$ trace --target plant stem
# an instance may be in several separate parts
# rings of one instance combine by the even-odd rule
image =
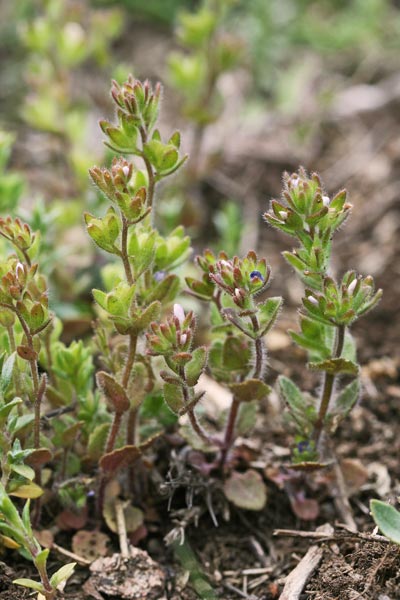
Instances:
[[[133,285],[134,281],[129,260],[127,248],[128,230],[129,226],[127,220],[123,214],[121,214],[122,227],[121,238],[121,260],[122,258],[126,278],[129,285]]]
[[[18,367],[17,360],[14,367],[14,373],[13,377],[14,381],[16,396],[22,397],[21,375],[20,371]],[[7,332],[9,339],[11,352],[16,352],[16,345],[14,333],[12,325],[7,327]],[[20,417],[22,414],[22,407],[18,405],[18,410]]]
[[[257,337],[254,342],[255,348],[256,361],[254,371],[252,377],[257,379],[261,378],[263,372],[264,354],[264,346],[263,341],[261,337]],[[251,320],[253,327],[254,332],[257,333],[259,330],[259,323],[257,317],[254,315],[252,315]]]
[[[143,160],[147,171],[148,177],[147,207],[152,208],[151,215],[151,225],[154,226],[154,195],[156,182],[155,175],[152,165],[142,151],[141,156]],[[146,143],[148,138],[148,133],[143,125],[140,129],[140,133],[143,147]]]
[[[206,431],[201,425],[198,420],[193,408],[188,410],[188,415],[191,425],[196,433],[202,440],[211,445],[215,445],[215,441]]]
[[[115,412],[110,433],[106,444],[105,453],[111,453],[114,448],[116,440],[120,427],[123,413],[119,412]]]
[[[237,398],[233,397],[232,403],[230,409],[224,437],[223,450],[222,448],[220,463],[222,468],[225,464],[226,458],[229,450],[233,443],[235,426],[240,406],[240,402]]]
[[[215,441],[206,431],[200,424],[194,411],[194,405],[188,409],[187,413],[192,427],[196,434],[204,441],[208,444],[213,445],[215,444]],[[193,392],[191,387],[190,389],[185,380],[185,376],[184,367],[179,368],[179,374],[182,380],[182,388],[184,400],[184,405],[191,405],[193,398]]]
[[[119,412],[115,412],[114,417],[105,450],[105,454],[112,452],[114,448],[117,436],[121,425],[122,417],[123,413]],[[104,498],[105,490],[108,479],[107,473],[102,472],[100,479],[98,491],[97,505],[97,509],[98,517],[102,517],[103,508],[104,504]]]
[[[127,360],[125,364],[124,370],[121,383],[122,387],[126,390],[129,382],[129,379],[133,366],[135,360],[137,344],[137,335],[133,333],[129,333],[129,343]]]
[[[317,446],[324,426],[324,422],[329,406],[332,394],[335,378],[335,374],[329,373],[325,373],[324,382],[321,397],[320,405],[317,419],[314,426],[313,438]],[[343,350],[345,334],[345,325],[341,325],[337,327],[336,334],[335,349],[333,354],[333,358],[339,358],[341,355]]]

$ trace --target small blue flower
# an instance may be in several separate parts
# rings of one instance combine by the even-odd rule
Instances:
[[[164,271],[156,271],[154,274],[154,278],[156,282],[160,282],[164,280],[166,276],[166,272]]]
[[[302,453],[306,451],[310,451],[311,450],[311,446],[309,441],[307,440],[303,440],[297,444],[297,451],[298,449],[299,453]]]
[[[264,277],[262,275],[260,271],[255,270],[250,273],[250,277],[253,282],[256,278],[262,281],[264,281]]]

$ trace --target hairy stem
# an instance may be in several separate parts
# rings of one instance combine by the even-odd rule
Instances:
[[[105,453],[111,453],[114,448],[117,436],[121,425],[122,417],[123,413],[119,412],[115,412],[110,433],[106,444]]]
[[[153,168],[150,162],[142,152],[141,157],[145,165],[148,177],[147,205],[148,207],[152,209],[151,214],[151,225],[154,226],[154,206],[155,194],[154,196],[156,182],[155,175]],[[142,142],[143,147],[147,141],[148,137],[148,133],[143,126],[139,128]]]
[[[215,444],[215,441],[206,431],[201,425],[198,420],[193,408],[188,410],[188,415],[192,428],[201,439],[208,444],[213,445]]]
[[[325,375],[321,397],[320,405],[317,419],[314,427],[313,438],[317,446],[324,427],[324,422],[329,406],[332,394],[335,379],[335,375],[331,373],[325,373]],[[335,349],[333,354],[333,358],[339,358],[341,355],[343,350],[345,334],[345,325],[337,326],[336,335]]]
[[[233,397],[232,403],[230,409],[225,431],[223,446],[221,454],[220,464],[222,468],[225,464],[228,452],[232,445],[234,440],[235,427],[240,405],[240,402],[237,398]]]
[[[126,278],[129,285],[133,285],[134,281],[133,277],[127,249],[128,231],[129,226],[127,220],[123,214],[121,214],[122,225],[121,240],[121,257],[123,264]]]
[[[262,375],[264,368],[264,343],[261,337],[257,337],[254,343],[256,360],[253,374],[252,375],[253,378],[260,379]],[[254,332],[257,333],[259,330],[259,323],[257,318],[255,315],[251,315],[251,320],[253,327]]]

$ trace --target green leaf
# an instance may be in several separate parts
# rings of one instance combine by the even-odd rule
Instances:
[[[91,459],[96,461],[99,460],[104,450],[108,436],[110,427],[110,423],[103,423],[96,426],[89,436],[88,445],[88,454]]]
[[[206,347],[202,346],[193,351],[191,360],[185,365],[185,374],[186,380],[189,386],[193,386],[196,385],[200,376],[203,372],[206,366],[207,360],[207,351]]]
[[[23,530],[23,523],[19,514],[11,499],[9,497],[3,485],[0,482],[0,511],[4,516],[6,521],[13,527],[19,530]]]
[[[247,434],[255,427],[258,410],[258,401],[253,401],[251,402],[241,403],[235,427],[237,435],[242,436]]]
[[[261,303],[257,306],[259,314],[259,318],[260,324],[261,335],[265,335],[273,326],[278,315],[283,301],[281,297],[275,297],[271,298],[268,298],[265,302]]]
[[[183,568],[189,575],[190,582],[201,600],[217,600],[218,598],[208,581],[193,551],[186,540],[182,542],[179,540],[173,542],[173,546],[174,554],[181,563]]]
[[[50,551],[47,547],[38,553],[34,559],[35,566],[40,570],[38,571],[44,570],[46,569],[46,565],[48,556]]]
[[[10,467],[12,471],[31,481],[35,478],[35,473],[33,469],[27,465],[21,464],[11,464]]]
[[[177,296],[180,285],[179,278],[174,274],[169,274],[154,287],[146,297],[146,302],[150,303],[156,300],[165,303],[171,302]]]
[[[374,521],[384,535],[396,544],[400,544],[400,512],[398,511],[392,506],[380,500],[372,499],[370,505],[371,511]]]
[[[164,399],[171,411],[178,415],[181,414],[185,407],[185,402],[182,387],[171,383],[165,383],[163,388],[164,394]]]
[[[63,566],[52,575],[50,579],[50,583],[53,587],[57,588],[61,583],[67,580],[72,574],[76,565],[75,561],[74,563],[69,563]]]
[[[238,337],[228,336],[224,343],[222,353],[222,363],[223,367],[230,371],[248,371],[251,355],[251,351],[247,340]]]
[[[156,320],[159,317],[161,309],[161,303],[157,300],[149,305],[134,321],[131,326],[131,330],[139,333],[144,330],[149,326],[151,322]],[[132,315],[133,320],[135,315]]]
[[[331,358],[318,363],[308,363],[308,368],[312,370],[317,370],[336,375],[337,374],[342,374],[357,375],[359,370],[358,365],[349,360],[342,358]]]
[[[22,403],[22,399],[20,398],[14,398],[13,400],[3,406],[0,410],[0,422],[2,421],[4,422],[7,418],[14,407]],[[15,430],[13,430],[13,431],[9,433],[15,433]],[[33,420],[33,415],[32,418]]]
[[[270,387],[262,381],[257,379],[248,379],[248,380],[238,383],[229,384],[229,388],[232,392],[235,398],[241,402],[250,402],[254,400],[259,401],[268,396],[271,391]]]
[[[303,426],[307,425],[309,420],[306,413],[307,403],[301,391],[293,381],[283,375],[278,378],[278,384],[279,392],[283,400],[287,405],[294,419],[299,425]]]
[[[30,500],[28,499],[24,506],[22,513],[22,521],[24,525],[25,529],[30,537],[34,536],[33,535],[30,517]]]
[[[12,580],[14,584],[33,589],[38,592],[42,593],[45,591],[43,585],[39,582],[26,578],[20,578],[18,579]]]
[[[28,484],[20,485],[19,487],[11,492],[10,493],[11,496],[28,499],[35,499],[39,497],[43,494],[43,489],[32,481]]]
[[[6,392],[9,385],[11,383],[14,366],[16,358],[16,352],[13,352],[5,361],[2,367],[0,379],[0,390],[3,395]]]
[[[338,411],[344,416],[348,414],[356,403],[358,399],[360,392],[360,382],[358,378],[357,378],[346,386],[340,393],[337,398],[335,404]]]
[[[288,332],[294,342],[299,346],[307,350],[311,353],[313,353],[313,357],[324,358],[328,357],[330,353],[329,349],[321,345],[320,341],[310,339],[291,330],[288,331]]]

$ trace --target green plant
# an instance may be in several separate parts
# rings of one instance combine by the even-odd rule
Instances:
[[[14,580],[14,583],[34,590],[38,593],[37,600],[55,600],[58,594],[57,590],[62,589],[68,579],[72,574],[76,563],[69,563],[58,569],[50,578],[47,571],[47,560],[49,553],[49,549],[42,549],[34,535],[32,530],[30,516],[30,501],[28,500],[25,505],[21,516],[6,492],[4,486],[0,483],[0,531],[3,535],[3,543],[5,538],[9,542],[15,541],[25,555],[32,560],[40,576],[40,582],[31,579],[23,578]]]
[[[124,157],[115,158],[109,168],[92,167],[90,176],[110,205],[103,217],[84,213],[87,233],[108,261],[101,273],[105,288],[92,290],[97,312],[94,340],[73,342],[67,346],[60,338],[63,324],[49,312],[47,283],[34,261],[39,255],[40,237],[18,218],[0,218],[0,237],[15,253],[0,262],[0,339],[3,352],[0,358],[0,530],[7,545],[17,544],[21,552],[32,559],[40,575],[42,583],[22,581],[48,599],[55,597],[55,588],[70,575],[73,565],[67,565],[49,579],[46,568],[47,550],[42,550],[32,535],[29,502],[24,507],[21,520],[17,507],[18,498],[34,499],[33,524],[39,526],[42,505],[51,498],[59,522],[66,523],[77,518],[85,525],[88,513],[87,499],[95,490],[98,520],[104,518],[109,528],[115,531],[115,503],[120,495],[127,499],[124,511],[131,517],[133,534],[143,525],[143,511],[137,506],[146,502],[147,467],[141,456],[150,446],[155,453],[158,437],[178,425],[181,437],[194,451],[187,461],[195,470],[212,514],[211,491],[222,488],[226,499],[246,510],[262,510],[268,494],[261,474],[250,466],[236,441],[253,428],[259,405],[271,392],[264,380],[267,363],[265,338],[278,317],[283,299],[265,295],[270,281],[270,266],[251,249],[243,258],[207,250],[196,258],[197,274],[186,264],[191,252],[190,241],[182,226],[163,236],[154,225],[159,182],[176,172],[188,158],[181,154],[179,131],[165,139],[157,128],[162,87],[130,78],[122,84],[112,83],[111,95],[116,107],[116,122],[100,121],[106,144]],[[282,201],[273,201],[265,220],[297,239],[301,247],[284,255],[306,285],[300,316],[301,333],[292,332],[293,339],[310,353],[310,368],[325,374],[320,398],[311,402],[289,378],[279,378],[280,391],[288,406],[297,432],[293,459],[301,467],[320,466],[320,439],[329,437],[357,400],[359,388],[354,348],[348,327],[376,304],[382,292],[374,292],[372,279],[347,272],[339,283],[328,275],[332,236],[351,211],[344,191],[329,200],[317,176],[308,177],[303,169],[286,178]],[[205,371],[231,394],[230,405],[210,424],[202,416],[201,401],[204,395],[202,375]],[[195,305],[200,301],[207,305],[210,324],[205,336],[196,331]],[[337,376],[349,375],[354,379],[333,395]],[[182,463],[174,485],[185,485],[186,465]],[[178,297],[186,281],[186,294]]]
[[[373,498],[370,503],[371,514],[376,524],[385,536],[393,542],[400,545],[400,512],[396,508],[385,502]]]
[[[322,385],[318,399],[313,395],[304,394],[293,381],[284,376],[278,378],[279,392],[288,409],[291,422],[295,432],[295,446],[293,450],[293,459],[298,469],[324,466],[323,460],[327,458],[320,443],[322,436],[328,444],[328,451],[335,456],[331,443],[332,435],[357,402],[360,393],[359,368],[356,357],[355,343],[349,331],[350,326],[360,317],[373,308],[381,298],[382,290],[375,291],[372,276],[363,277],[354,271],[347,271],[339,281],[330,275],[331,266],[332,236],[349,216],[352,207],[347,201],[346,191],[342,190],[332,198],[327,195],[318,176],[314,174],[309,177],[303,168],[297,173],[285,176],[284,190],[280,201],[272,200],[270,210],[264,214],[265,220],[271,225],[295,238],[300,247],[283,253],[285,259],[294,269],[305,287],[300,310],[300,332],[289,331],[293,341],[308,352],[308,368],[322,375]],[[336,464],[336,475],[342,498],[345,503],[349,523],[353,524],[341,475]],[[350,379],[348,383],[343,384],[343,378]]]
[[[178,15],[177,38],[185,51],[174,51],[169,57],[169,78],[171,83],[183,100],[182,105],[182,111],[184,115],[194,126],[194,132],[191,153],[192,158],[191,173],[198,173],[201,156],[201,150],[204,133],[207,126],[218,118],[223,108],[223,101],[218,89],[218,83],[222,75],[238,65],[243,53],[243,45],[239,38],[227,33],[225,26],[227,14],[232,3],[231,0],[204,0],[196,12],[183,11]]]
[[[91,60],[96,64],[103,67],[110,64],[110,43],[120,33],[123,18],[118,10],[93,10],[86,1],[77,4],[64,0],[47,0],[24,22],[20,23],[19,32],[23,43],[29,53],[25,70],[25,76],[29,84],[29,93],[22,109],[22,115],[28,124],[39,130],[51,135],[61,143],[61,153],[73,185],[73,195],[81,194],[87,190],[87,172],[92,160],[88,151],[88,102],[81,91],[77,89],[75,80],[76,72]]]

